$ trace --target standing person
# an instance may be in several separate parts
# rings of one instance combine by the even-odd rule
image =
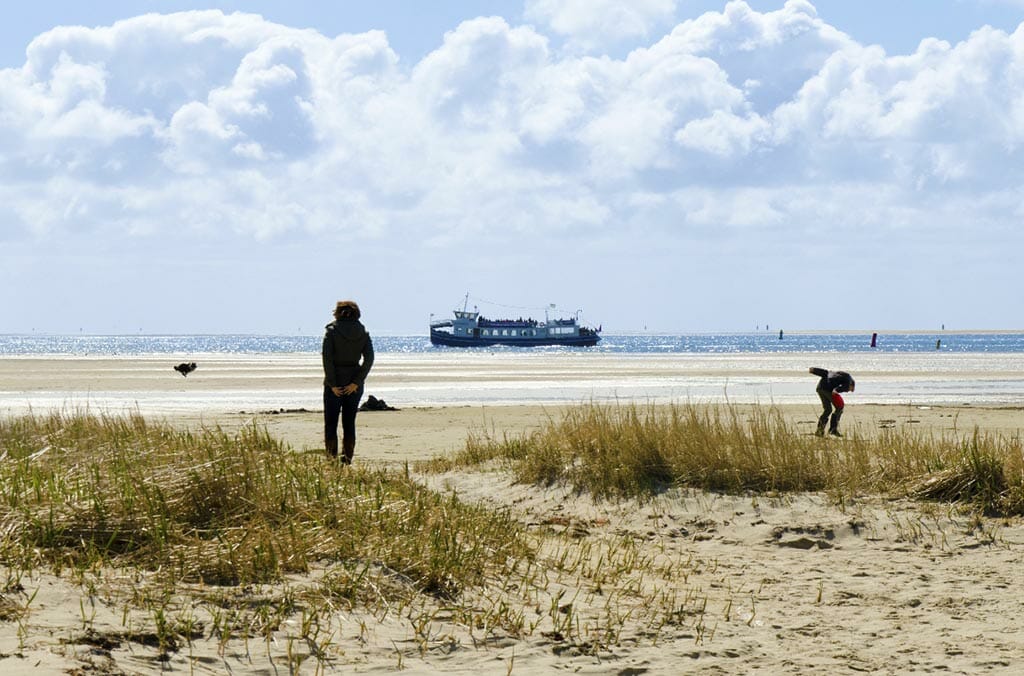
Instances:
[[[337,301],[334,313],[335,320],[327,325],[322,347],[322,357],[324,372],[324,415],[326,452],[332,457],[338,457],[338,440],[337,427],[340,414],[343,432],[341,463],[351,464],[356,442],[355,421],[366,378],[375,358],[371,338],[360,321],[361,313],[357,304],[350,300]]]
[[[821,368],[811,367],[808,372],[820,377],[816,390],[822,403],[823,412],[818,421],[816,435],[823,436],[825,432],[825,426],[831,417],[829,428],[829,434],[839,437],[843,436],[838,430],[838,425],[844,409],[844,402],[840,392],[855,392],[855,382],[848,372],[840,371],[830,371]]]

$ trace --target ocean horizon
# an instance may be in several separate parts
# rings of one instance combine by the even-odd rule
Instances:
[[[478,348],[452,348],[432,345],[427,334],[392,335],[379,333],[373,337],[375,350],[380,353],[475,352],[567,352],[625,354],[750,353],[807,352],[903,352],[1024,353],[1024,331],[979,330],[975,331],[913,331],[891,332],[852,331],[821,332],[810,331],[774,332],[742,332],[603,334],[601,342],[595,347],[544,346],[540,347],[493,346]],[[246,334],[34,334],[0,334],[0,356],[43,356],[47,355],[110,356],[148,355],[319,353],[322,335]],[[878,335],[875,346],[870,345],[872,333]]]

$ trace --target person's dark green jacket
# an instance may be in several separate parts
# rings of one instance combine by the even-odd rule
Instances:
[[[358,319],[339,319],[327,325],[322,347],[322,358],[325,377],[324,384],[328,387],[343,387],[351,383],[363,386],[374,361],[374,354],[371,337]]]

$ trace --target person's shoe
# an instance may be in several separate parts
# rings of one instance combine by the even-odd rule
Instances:
[[[833,436],[842,438],[843,436],[838,430],[834,429],[829,431],[829,434]]]
[[[354,455],[355,445],[355,439],[343,439],[342,444],[342,452],[341,463],[347,465],[351,464]]]
[[[335,439],[325,441],[325,446],[327,455],[332,458],[336,458],[338,455],[338,441]]]

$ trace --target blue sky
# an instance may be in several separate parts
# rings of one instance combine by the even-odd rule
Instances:
[[[213,332],[317,333],[338,298],[359,299],[373,333],[424,332],[429,313],[446,314],[464,295],[519,306],[556,304],[612,331],[747,331],[769,324],[775,329],[1021,328],[1024,305],[1013,255],[1022,248],[1024,84],[1024,2],[988,0],[812,1],[545,0],[424,3],[388,1],[372,3],[268,2],[43,2],[5,7],[0,39],[0,332],[172,333]]]

